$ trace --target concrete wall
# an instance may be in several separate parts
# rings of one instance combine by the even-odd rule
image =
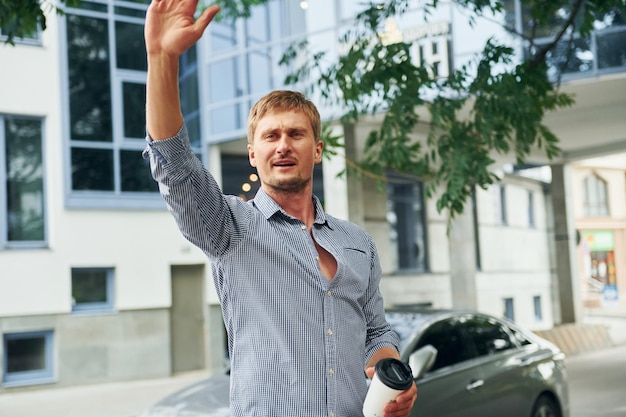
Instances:
[[[167,309],[124,311],[113,314],[85,314],[79,315],[59,314],[37,315],[0,318],[0,333],[49,330],[54,332],[55,377],[53,383],[58,386],[161,377],[170,375],[170,346],[169,313]],[[4,354],[0,343],[0,358]],[[0,393],[7,388],[0,387]]]

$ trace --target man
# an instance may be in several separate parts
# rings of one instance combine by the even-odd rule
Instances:
[[[367,390],[364,369],[371,379],[376,362],[385,357],[398,358],[397,338],[384,318],[382,297],[378,288],[381,272],[377,252],[371,237],[355,225],[328,215],[312,192],[313,166],[321,161],[323,144],[320,140],[320,117],[316,107],[299,93],[288,91],[271,92],[252,107],[248,124],[248,150],[250,162],[258,171],[262,186],[253,201],[245,202],[238,197],[223,195],[216,182],[191,151],[180,108],[178,89],[178,60],[181,54],[198,40],[219,9],[211,6],[195,22],[194,17],[197,0],[153,0],[146,17],[145,36],[148,56],[147,109],[148,146],[145,153],[150,157],[153,175],[169,208],[186,238],[203,250],[211,261],[212,273],[227,330],[231,367],[230,410],[233,416],[346,417],[362,416],[362,406]],[[385,417],[407,416],[417,396],[417,388],[413,385],[386,406]]]

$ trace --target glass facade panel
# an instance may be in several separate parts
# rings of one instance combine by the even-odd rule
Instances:
[[[147,71],[147,58],[145,48],[144,30],[143,25],[117,21],[115,24],[115,35],[116,49],[117,67],[119,68],[142,71]]]
[[[237,42],[235,26],[233,22],[214,22],[216,23],[209,26],[211,35],[211,43],[212,51],[216,52],[225,50],[229,50],[236,46]]]
[[[124,134],[125,138],[134,138],[142,140],[145,138],[145,106],[146,88],[144,83],[138,83],[122,82],[123,100]]]
[[[568,40],[559,42],[553,50],[547,54],[546,59],[549,67],[554,74],[565,74],[591,72],[594,68],[594,54],[591,49],[591,40],[578,38],[571,42]]]
[[[201,123],[198,111],[194,115],[185,116],[185,124],[186,122],[191,147],[196,149],[200,149],[201,145]]]
[[[79,190],[114,191],[114,174],[113,151],[109,149],[98,149],[73,147],[71,151],[72,183],[72,190]]]
[[[596,38],[598,62],[598,66],[599,70],[617,68],[626,68],[626,27],[624,25],[623,30],[606,33],[598,33]]]
[[[79,191],[107,192],[124,206],[142,204],[140,200],[134,198],[126,199],[124,193],[154,191],[154,199],[146,200],[146,204],[151,206],[157,202],[157,189],[150,177],[150,173],[146,163],[141,160],[141,152],[145,145],[145,78],[147,74],[147,60],[144,36],[144,21],[148,0],[129,1],[111,0],[82,0],[80,8],[69,9],[66,15],[68,54],[68,83],[70,135],[69,140],[71,159],[71,190]],[[200,129],[196,50],[192,48],[181,59],[181,101],[185,119],[196,119],[191,122],[192,143],[200,150]],[[103,200],[101,195],[80,192],[70,194],[70,205],[98,207]]]
[[[40,120],[12,118],[6,117],[5,122],[6,187],[7,231],[8,241],[44,241],[45,227],[43,178],[43,165],[41,124]]]
[[[239,57],[230,58],[213,63],[210,68],[210,89],[211,103],[232,99],[241,96],[244,90],[240,82],[240,70],[241,66]]]
[[[196,47],[192,46],[180,59],[180,69],[179,84],[181,100],[181,107],[185,122],[186,122],[191,146],[199,151],[201,144],[201,133],[199,85],[198,80],[198,69]]]
[[[110,142],[113,138],[111,107],[111,82],[109,69],[110,61],[108,42],[108,29],[107,20],[73,15],[67,15],[67,22],[69,86],[70,118],[71,140],[105,141]]]
[[[218,134],[242,128],[241,107],[240,103],[232,105],[214,109],[211,112],[211,132],[214,134]]]
[[[249,77],[250,93],[253,94],[260,93],[264,94],[273,88],[272,77],[272,62],[270,50],[266,48],[266,50],[255,51],[249,54],[248,55],[248,65],[247,72]]]
[[[262,44],[268,42],[270,39],[268,9],[265,7],[254,7],[251,11],[251,17],[245,20],[246,26],[246,41],[247,45],[252,47],[256,44]]]
[[[125,192],[155,192],[159,190],[157,184],[150,175],[149,161],[143,158],[140,152],[134,151],[120,151],[121,171],[121,190]]]

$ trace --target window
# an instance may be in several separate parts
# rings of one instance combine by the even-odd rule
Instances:
[[[536,226],[535,222],[535,218],[534,197],[534,192],[529,190],[528,193],[528,225],[530,228],[534,228]]]
[[[113,302],[114,287],[113,268],[72,268],[71,274],[72,308],[73,312],[108,312],[112,311],[114,307]]]
[[[40,28],[37,28],[36,32],[26,36],[22,37],[13,37],[13,42],[16,44],[20,44],[41,45],[41,33]],[[8,38],[8,32],[4,32],[0,27],[0,43],[5,43]]]
[[[491,189],[494,207],[494,211],[495,219],[496,224],[507,225],[507,218],[506,195],[506,189],[504,185],[500,184],[501,185],[494,185]]]
[[[506,194],[506,189],[504,185],[500,185],[502,186],[499,186],[499,193],[500,221],[502,225],[507,225],[508,223],[507,215]]]
[[[67,181],[71,190],[68,203],[73,206],[100,207],[104,204],[128,207],[151,205],[162,205],[156,182],[151,178],[148,162],[142,158],[141,152],[145,146],[145,86],[147,71],[147,59],[143,34],[146,5],[142,2],[126,2],[119,0],[96,2],[85,0],[76,8],[67,9],[65,28],[67,46],[67,92],[69,136],[68,140],[70,168],[67,174]],[[181,103],[193,148],[200,154],[200,135],[196,48],[191,48],[181,59],[180,71]]]
[[[504,301],[504,317],[505,317],[513,322],[515,318],[514,313],[514,302],[513,298],[505,298]]]
[[[265,4],[256,5],[251,8],[249,18],[234,21],[226,20],[211,24],[208,29],[210,49],[208,69],[208,86],[206,90],[208,99],[209,141],[215,143],[241,138],[246,134],[246,121],[250,107],[262,96],[272,90],[284,86],[285,70],[279,63],[286,48],[292,42],[286,42],[285,38],[306,28],[303,10],[285,1],[271,1]]]
[[[472,218],[474,234],[473,238],[474,238],[475,255],[476,267],[477,271],[482,271],[481,253],[480,238],[479,232],[480,234],[479,220],[477,199],[476,192],[476,188],[473,188],[471,195],[471,200]]]
[[[592,174],[583,180],[583,209],[585,217],[591,217],[608,216],[609,212],[608,208],[607,183],[596,174]]]
[[[0,220],[0,247],[42,247],[46,238],[45,205],[43,173],[42,121],[34,118],[0,115]]]
[[[536,322],[540,322],[543,321],[543,315],[541,301],[541,297],[539,296],[534,296],[533,299],[534,313],[534,317]]]
[[[459,323],[454,319],[450,319],[435,324],[425,333],[416,346],[415,350],[427,345],[431,345],[437,350],[437,354],[434,365],[429,372],[431,372],[445,367],[454,365],[470,359],[475,356],[471,351],[469,345],[465,342],[459,329]]]
[[[512,341],[510,336],[501,324],[492,319],[478,316],[475,316],[462,323],[463,330],[472,340],[477,352],[478,356],[484,356],[493,354],[516,347]]]
[[[52,382],[54,378],[53,367],[53,331],[36,331],[34,332],[8,333],[3,335],[3,347],[4,351],[3,368],[3,385],[8,386],[27,385],[39,383]]]
[[[618,6],[614,8],[607,8],[596,13],[596,19],[593,25],[594,29],[587,38],[582,38],[578,33],[566,34],[546,57],[549,75],[554,81],[591,76],[623,70],[625,66],[623,57],[626,52],[626,27],[624,23],[624,8]],[[506,0],[504,4],[506,25],[532,39],[532,50],[525,50],[526,55],[534,53],[537,47],[541,47],[553,42],[554,37],[568,18],[572,10],[573,2],[564,2],[554,9],[546,25],[538,26],[531,16],[532,3],[516,0]],[[516,10],[522,10],[522,16],[517,20]],[[544,7],[539,3],[533,3],[538,7]],[[577,30],[578,25],[574,25],[572,29]]]
[[[396,259],[396,270],[401,271],[409,271],[426,272],[428,269],[426,251],[426,235],[424,202],[423,183],[407,182],[406,178],[390,175],[388,185],[388,210],[387,217],[391,230],[391,243],[395,249]]]

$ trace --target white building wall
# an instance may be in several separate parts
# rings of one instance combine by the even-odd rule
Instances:
[[[63,97],[65,85],[62,60],[65,55],[59,48],[63,34],[59,33],[59,18],[53,14],[48,16],[48,28],[42,33],[41,45],[0,45],[0,114],[41,117],[43,121],[43,165],[46,248],[0,248],[0,359],[4,356],[1,335],[29,331],[53,330],[54,338],[52,357],[55,371],[51,383],[65,385],[170,375],[169,310],[171,303],[171,265],[206,264],[206,257],[183,238],[166,208],[149,210],[83,209],[66,207],[67,184],[66,179],[70,166],[64,129]],[[73,267],[114,267],[114,282],[113,311],[104,313],[72,314],[71,271]],[[206,299],[214,298],[213,285],[206,285]],[[211,277],[206,267],[206,279]],[[3,376],[0,367],[0,382]]]

